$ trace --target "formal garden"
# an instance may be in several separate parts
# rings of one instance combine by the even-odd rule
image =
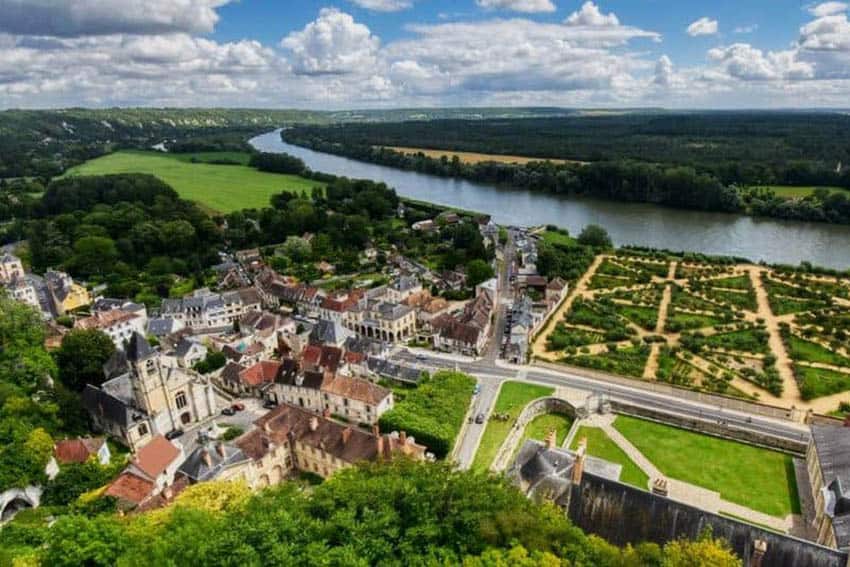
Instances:
[[[842,401],[850,409],[850,279],[838,275],[821,273],[811,269],[768,268],[727,259],[624,248],[599,258],[573,289],[565,307],[538,337],[537,359],[635,379],[662,382],[689,389],[734,396],[779,405],[809,408],[821,413],[835,412]]]

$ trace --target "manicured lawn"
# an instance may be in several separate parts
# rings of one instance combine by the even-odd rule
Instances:
[[[533,419],[526,427],[522,437],[516,448],[518,449],[529,439],[544,441],[549,432],[554,429],[556,432],[557,446],[560,447],[564,442],[571,426],[573,422],[572,418],[565,414],[557,413],[550,413],[541,415]]]
[[[189,163],[192,154],[175,158],[155,152],[121,151],[86,162],[68,171],[67,175],[100,175],[124,173],[145,173],[154,175],[173,187],[181,197],[195,201],[211,210],[226,213],[247,208],[260,208],[270,206],[270,196],[286,191],[301,194],[309,193],[313,187],[324,184],[297,176],[267,173],[245,166],[202,163]],[[223,152],[224,159],[236,159],[245,154]],[[210,161],[212,153],[196,154],[200,161]]]
[[[583,367],[628,377],[642,378],[650,350],[648,346],[642,345],[638,347],[629,347],[594,355],[581,355],[573,356],[563,359],[566,364]]]
[[[472,465],[473,469],[483,471],[490,467],[507,435],[523,408],[530,402],[536,399],[550,395],[554,392],[554,388],[525,383],[509,381],[503,384],[484,432]],[[507,414],[511,417],[505,421],[495,419],[497,414]]]
[[[850,360],[815,343],[801,339],[792,335],[787,338],[787,344],[789,348],[789,354],[793,359],[808,362],[826,364],[841,367],[850,367]]]
[[[569,247],[575,245],[576,242],[574,238],[560,231],[554,230],[547,230],[541,234],[542,238],[546,243],[554,244],[558,244]]]
[[[850,374],[846,374],[825,369],[808,367],[797,364],[794,364],[794,370],[800,386],[801,395],[805,401],[850,390]]]
[[[613,425],[662,472],[671,477],[719,492],[722,498],[764,513],[779,517],[792,513],[799,513],[800,508],[795,479],[792,458],[784,454],[744,444],[699,434],[681,429],[625,416],[618,416]]]
[[[648,490],[649,477],[615,444],[601,428],[582,426],[577,431],[570,448],[573,450],[577,449],[580,439],[587,438],[587,454],[614,463],[622,465],[620,481],[637,487],[644,490]]]

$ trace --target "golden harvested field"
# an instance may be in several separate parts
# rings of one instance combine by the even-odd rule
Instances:
[[[491,161],[494,162],[524,164],[537,161],[548,161],[558,164],[572,163],[577,164],[582,164],[587,163],[571,160],[538,158],[509,155],[487,154],[469,152],[445,150],[437,150],[406,147],[390,147],[386,148],[392,150],[406,154],[411,154],[422,153],[428,157],[435,158],[440,158],[446,155],[450,160],[453,156],[457,156],[463,163],[474,164]]]

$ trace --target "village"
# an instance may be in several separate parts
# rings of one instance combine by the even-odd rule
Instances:
[[[129,300],[103,297],[65,273],[50,271],[42,277],[25,271],[21,259],[6,251],[0,262],[0,279],[11,297],[39,309],[49,328],[48,346],[57,347],[70,329],[98,330],[110,338],[117,349],[103,367],[104,382],[85,386],[81,397],[96,429],[132,451],[131,463],[111,483],[105,493],[119,500],[124,511],[149,509],[169,502],[184,487],[202,481],[240,479],[257,489],[307,474],[326,479],[342,467],[404,455],[420,460],[435,459],[434,452],[404,431],[380,431],[379,420],[395,406],[394,389],[415,387],[428,379],[432,369],[409,355],[408,346],[469,357],[500,357],[515,363],[525,363],[530,342],[540,323],[563,300],[569,286],[561,279],[548,280],[535,271],[537,236],[525,229],[502,230],[489,220],[450,212],[412,226],[412,230],[430,234],[460,223],[473,223],[487,247],[495,251],[488,279],[471,283],[463,269],[438,273],[417,260],[386,251],[386,263],[379,275],[383,283],[346,287],[322,285],[335,279],[335,267],[325,261],[316,266],[324,279],[307,283],[273,269],[260,249],[221,251],[213,285],[163,302],[154,310]],[[102,437],[59,441],[51,467],[58,473],[56,461],[83,460],[107,447]],[[364,270],[374,274],[375,248],[367,248],[362,255]]]

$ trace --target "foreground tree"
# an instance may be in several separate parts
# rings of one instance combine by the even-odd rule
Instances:
[[[104,381],[103,366],[116,350],[112,340],[100,330],[89,330],[77,329],[69,332],[64,338],[61,345],[56,354],[60,380],[71,390],[82,391],[87,384],[99,385]]]
[[[586,226],[582,231],[577,239],[580,244],[597,248],[612,248],[612,241],[608,233],[603,227],[593,224]]]

